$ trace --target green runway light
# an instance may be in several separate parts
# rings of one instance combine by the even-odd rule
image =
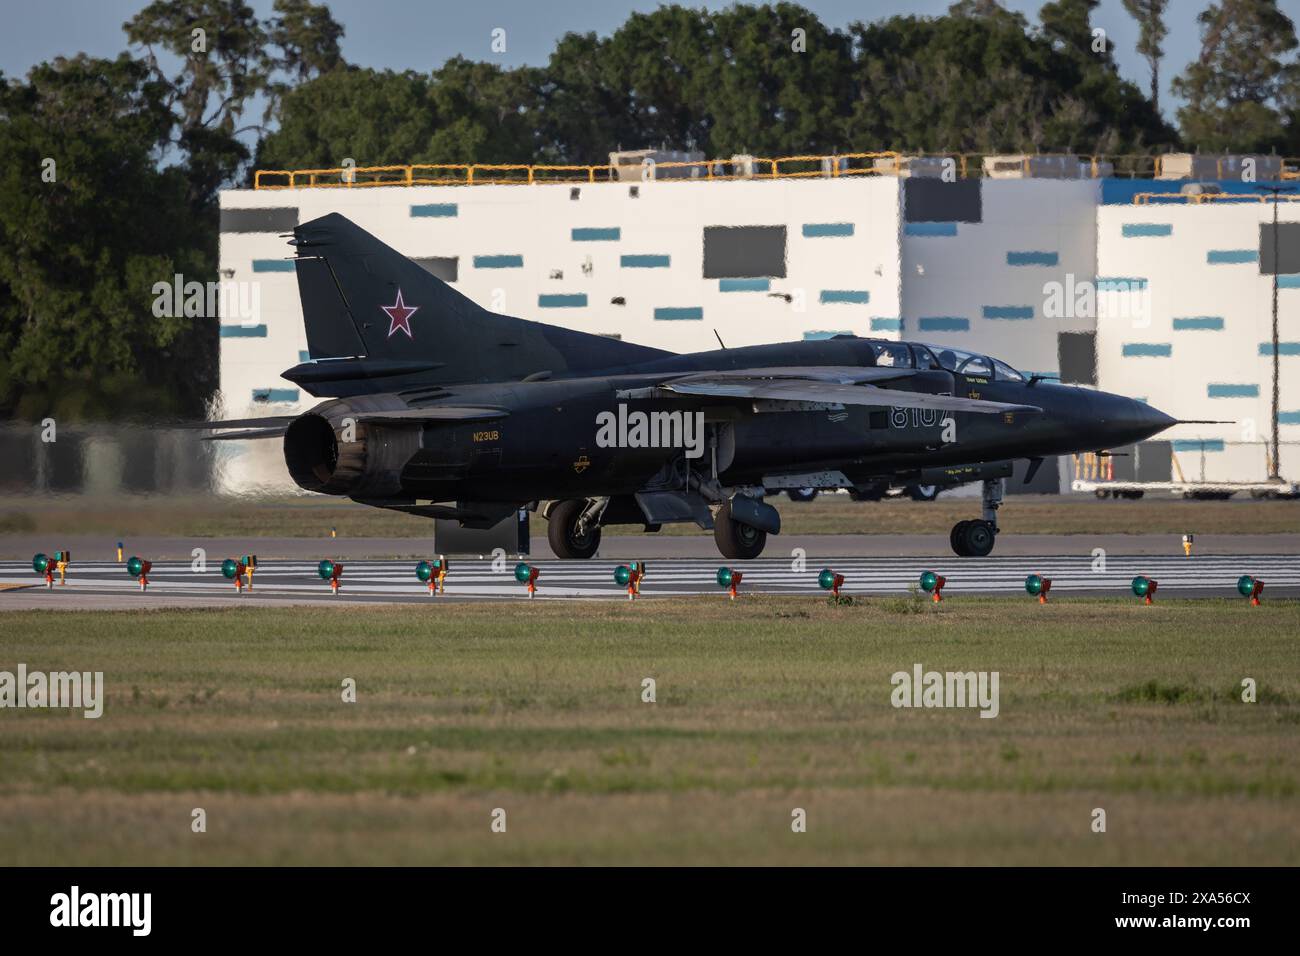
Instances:
[[[819,575],[818,580],[819,585],[822,589],[829,590],[833,588],[835,583],[835,574],[832,569],[827,568],[822,570]]]
[[[434,567],[427,561],[422,560],[416,565],[415,570],[416,575],[419,581],[426,583],[433,577],[434,571]]]
[[[722,567],[717,570],[716,578],[717,584],[721,587],[727,588],[731,586],[733,582],[734,572],[729,567]]]
[[[1237,582],[1237,589],[1240,594],[1245,597],[1250,597],[1254,588],[1255,579],[1249,575],[1242,575]]]
[[[531,568],[527,563],[521,562],[514,567],[514,576],[519,583],[525,583],[529,581],[531,574]]]
[[[626,565],[619,565],[614,571],[614,581],[621,586],[627,586],[631,578],[631,568]]]
[[[318,565],[318,574],[321,579],[328,580],[333,577],[334,569],[334,563],[327,559],[323,559]]]
[[[1031,596],[1036,596],[1042,593],[1043,587],[1043,581],[1042,577],[1036,574],[1030,574],[1025,581],[1025,589]]]
[[[1150,592],[1150,580],[1144,576],[1139,575],[1132,580],[1131,585],[1132,591],[1135,596],[1144,597]]]
[[[922,589],[928,592],[933,592],[938,584],[938,575],[931,571],[924,571],[920,577],[920,585]]]
[[[222,562],[221,570],[224,577],[231,580],[235,579],[239,572],[239,563],[232,559],[226,559]]]
[[[39,574],[44,574],[51,563],[51,559],[43,553],[37,553],[33,559],[32,565],[35,572]]]
[[[143,561],[137,556],[133,556],[127,561],[126,568],[130,576],[135,577],[139,577],[143,570]]]

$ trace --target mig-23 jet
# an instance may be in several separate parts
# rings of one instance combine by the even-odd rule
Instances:
[[[561,558],[590,558],[596,551],[604,525],[631,524],[655,532],[666,522],[691,522],[713,531],[719,551],[729,559],[755,558],[780,527],[780,513],[762,498],[774,489],[827,488],[867,489],[887,484],[983,482],[982,515],[953,526],[950,543],[959,556],[985,556],[994,546],[1002,487],[1015,459],[1030,460],[1029,480],[1045,456],[1106,449],[1142,441],[1176,421],[1139,400],[1094,390],[1047,383],[990,357],[950,347],[849,336],[680,354],[489,312],[337,213],[295,227],[292,246],[310,359],[281,374],[323,402],[301,415],[206,423],[218,439],[282,438],[288,472],[302,488],[421,516],[455,519],[468,528],[490,528],[525,507],[542,511],[553,551]]]

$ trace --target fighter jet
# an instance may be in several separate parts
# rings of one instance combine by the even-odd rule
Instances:
[[[1028,481],[1046,456],[1100,450],[1142,441],[1176,421],[1139,400],[1028,377],[1000,360],[951,347],[850,336],[680,354],[489,312],[338,213],[299,225],[290,237],[311,359],[281,374],[323,402],[301,415],[206,423],[219,439],[282,438],[287,471],[302,488],[416,515],[452,519],[469,528],[490,528],[524,508],[542,511],[553,551],[560,558],[591,558],[607,525],[640,525],[650,533],[673,521],[713,530],[718,550],[728,559],[754,559],[780,527],[780,513],[763,498],[779,489],[869,489],[887,485],[983,482],[981,515],[953,526],[950,545],[959,556],[986,556],[994,549],[1003,482],[1016,459],[1030,460]]]

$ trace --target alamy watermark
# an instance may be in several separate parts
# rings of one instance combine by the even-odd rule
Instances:
[[[685,458],[692,459],[702,458],[704,451],[704,413],[684,411],[629,411],[626,403],[620,403],[617,412],[603,411],[596,415],[596,445],[601,448],[681,448],[685,450]]]
[[[50,672],[28,671],[27,664],[19,663],[15,672],[0,670],[0,708],[18,708],[81,709],[85,719],[97,719],[103,714],[103,672],[54,671]]]
[[[997,718],[1000,708],[999,671],[944,672],[925,671],[922,664],[916,662],[911,673],[904,671],[895,672],[891,677],[892,686],[891,703],[894,708],[978,708],[980,718]]]

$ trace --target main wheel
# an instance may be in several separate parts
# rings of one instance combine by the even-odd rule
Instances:
[[[905,494],[913,500],[920,502],[927,502],[935,500],[939,492],[938,486],[934,485],[910,485],[905,488]]]
[[[982,520],[973,520],[968,522],[960,536],[964,555],[974,557],[984,557],[992,552],[995,542],[995,533],[993,525],[989,522]]]
[[[577,520],[586,506],[586,501],[575,499],[560,501],[551,508],[548,518],[548,541],[553,552],[558,558],[589,559],[596,553],[601,537],[601,530],[599,526],[591,527],[580,535],[577,530]]]
[[[789,499],[794,502],[809,502],[817,498],[818,490],[814,488],[807,488],[793,489],[787,489],[786,493]]]
[[[969,521],[963,520],[954,525],[950,532],[950,545],[953,552],[959,556],[969,556],[964,549],[964,536],[966,527],[969,525]]]
[[[715,526],[714,530],[715,542],[722,556],[731,559],[756,559],[763,551],[766,543],[767,533],[739,522],[731,518],[731,508],[729,500],[721,506],[715,516]]]

